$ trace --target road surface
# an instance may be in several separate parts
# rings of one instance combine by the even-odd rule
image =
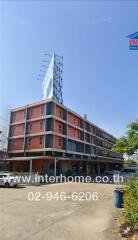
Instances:
[[[31,186],[23,188],[11,189],[0,188],[0,239],[5,240],[75,240],[118,240],[119,238],[115,229],[115,218],[119,215],[120,210],[114,208],[113,203],[113,185],[109,184],[64,183],[60,184],[57,184],[41,186]],[[84,192],[85,195],[88,192],[97,192],[98,194],[99,200],[86,200],[82,201],[78,200],[72,200],[72,192]],[[65,191],[67,199],[64,201],[60,199],[59,200],[53,199],[50,201],[44,198],[47,192],[51,192],[53,197],[56,192],[60,193]],[[33,192],[38,199],[34,199],[39,201],[28,201],[28,192]],[[30,198],[34,195],[30,194]]]

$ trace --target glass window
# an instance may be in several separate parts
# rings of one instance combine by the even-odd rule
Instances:
[[[60,117],[62,118],[62,111],[60,109],[59,116]]]
[[[41,121],[40,124],[40,129],[43,130],[43,121]]]
[[[33,109],[30,109],[29,113],[30,117],[33,117],[34,113]]]
[[[28,138],[28,145],[31,146],[32,142],[32,138]]]
[[[29,126],[29,131],[31,132],[33,127],[32,123],[30,123]]]
[[[16,126],[12,127],[12,134],[11,132],[12,136],[16,134],[15,133],[16,127],[14,127]]]
[[[42,105],[41,108],[41,114],[42,116],[45,112],[45,105]]]
[[[43,144],[43,138],[42,135],[39,139],[39,144]]]
[[[91,143],[94,144],[94,139],[95,138],[91,137]]]
[[[91,133],[92,133],[96,132],[94,130],[94,128],[95,127],[91,126]]]
[[[85,133],[85,141],[87,141],[87,135]]]
[[[59,125],[59,132],[63,131],[62,130],[62,127],[60,123]]]
[[[61,148],[62,141],[60,137],[59,140],[59,145]]]
[[[13,113],[12,118],[13,123],[15,120],[16,122],[16,113]]]
[[[78,138],[80,138],[80,133],[78,131]]]

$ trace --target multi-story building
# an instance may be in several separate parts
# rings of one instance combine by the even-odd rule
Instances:
[[[117,139],[102,129],[87,120],[86,116],[83,117],[74,112],[63,105],[58,103],[52,99],[50,99],[11,110],[8,146],[8,153],[10,158],[12,170],[21,171],[29,171],[29,160],[31,159],[32,163],[31,164],[32,171],[42,173],[53,174],[54,170],[54,162],[56,157],[57,165],[57,174],[61,173],[65,174],[69,171],[73,174],[88,174],[99,173],[116,166],[121,166],[123,162],[122,154],[118,153],[115,153],[111,150],[113,145]]]

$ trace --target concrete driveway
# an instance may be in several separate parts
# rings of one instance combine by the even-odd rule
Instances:
[[[95,184],[73,183],[64,183],[60,184],[56,184],[43,186],[32,186],[24,188],[10,189],[0,188],[0,239],[5,240],[75,240],[118,240],[119,238],[115,231],[115,217],[119,214],[120,210],[115,209],[113,205],[113,185],[109,184]],[[54,199],[50,201],[43,198],[47,192],[51,192],[53,194],[57,192],[67,192],[67,196],[72,196],[72,192],[98,192],[99,196],[99,200],[95,201],[91,200],[79,201],[80,200],[74,201],[70,198],[64,201]],[[41,201],[28,201],[28,192],[40,192],[41,196]]]

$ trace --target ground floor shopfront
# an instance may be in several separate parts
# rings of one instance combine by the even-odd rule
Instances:
[[[122,167],[122,162],[113,161],[105,160],[94,160],[72,159],[68,159],[49,157],[42,157],[38,158],[34,157],[35,158],[24,157],[24,158],[17,159],[19,158],[10,159],[10,171],[17,172],[28,172],[32,173],[46,174],[50,176],[58,175],[62,174],[66,176],[79,175],[77,176],[85,175],[83,176],[87,175],[90,176],[94,174],[99,174],[103,173],[108,170],[117,169],[118,169]]]
[[[9,169],[9,161],[5,160],[1,160],[0,158],[0,171],[8,171]]]

